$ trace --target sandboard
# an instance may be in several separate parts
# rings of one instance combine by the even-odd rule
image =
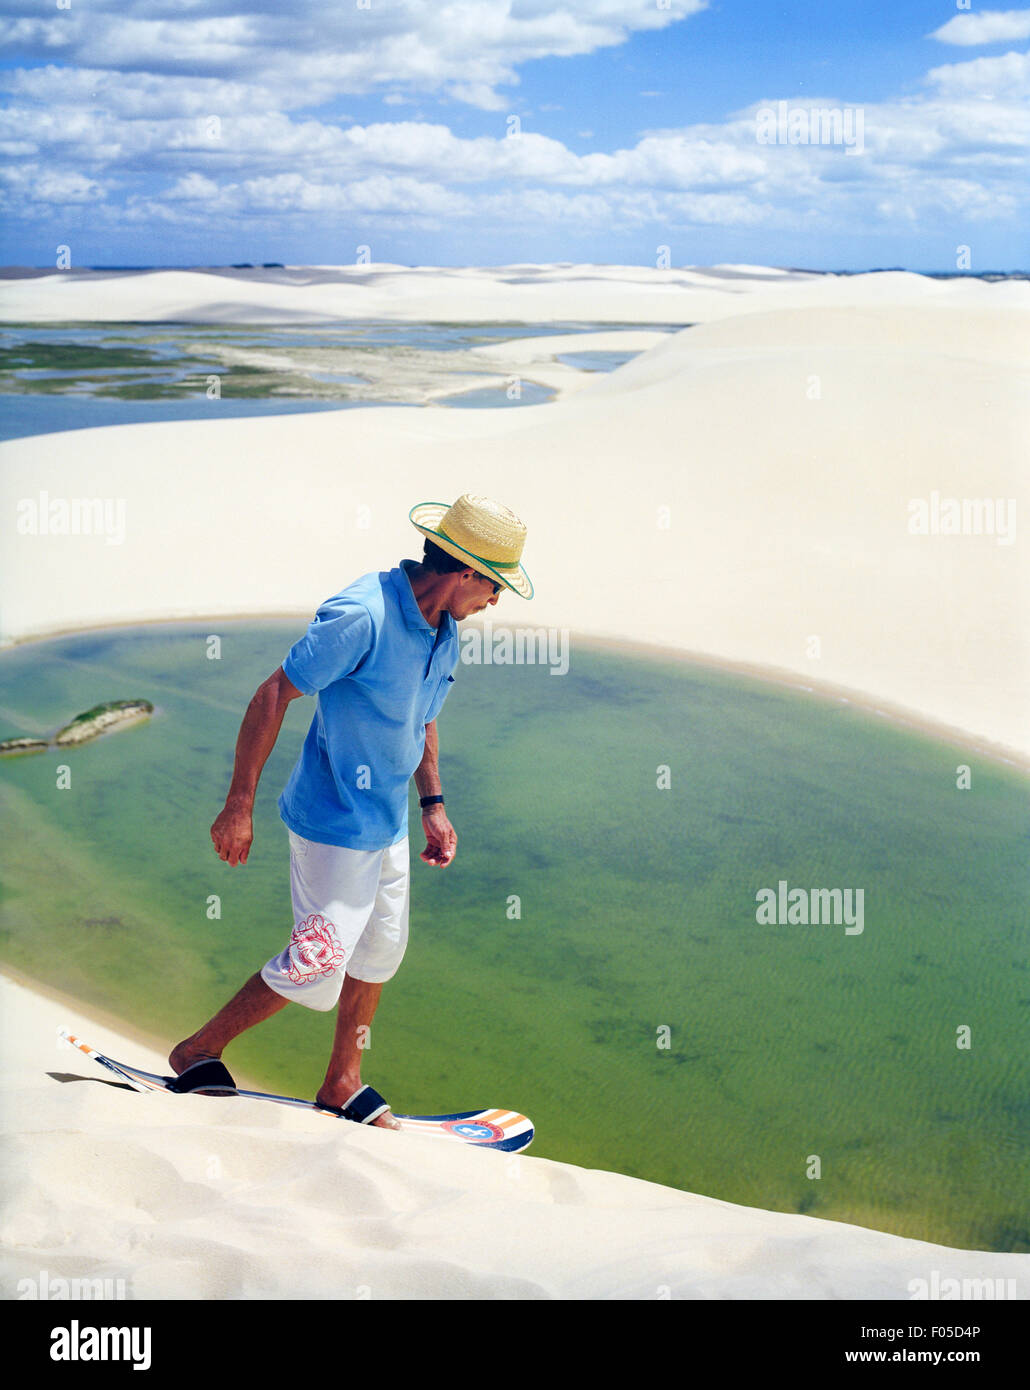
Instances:
[[[445,1142],[458,1142],[511,1153],[521,1152],[529,1146],[534,1136],[534,1127],[527,1117],[517,1112],[495,1107],[481,1110],[429,1116],[394,1115],[402,1130]],[[67,1029],[59,1027],[58,1036],[138,1091],[162,1090],[175,1095],[168,1086],[175,1078],[150,1073],[108,1057],[93,1048]],[[240,1089],[235,1094],[240,1097],[306,1109],[334,1120],[340,1117],[320,1107],[314,1101]]]

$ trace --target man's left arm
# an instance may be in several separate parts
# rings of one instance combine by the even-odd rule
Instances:
[[[422,810],[422,823],[427,843],[420,857],[427,864],[442,867],[450,863],[456,852],[457,836],[448,818],[443,802],[437,802]],[[443,795],[438,764],[439,743],[436,724],[435,720],[425,725],[425,745],[422,759],[414,774],[416,785],[420,798]]]

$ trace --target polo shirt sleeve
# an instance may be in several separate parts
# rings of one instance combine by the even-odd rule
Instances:
[[[348,603],[319,610],[305,634],[290,650],[282,664],[286,676],[302,694],[314,695],[334,682],[352,674],[370,654],[374,643],[374,628],[369,610],[359,603]]]

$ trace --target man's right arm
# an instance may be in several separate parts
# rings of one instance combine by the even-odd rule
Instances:
[[[288,704],[303,693],[292,684],[281,667],[257,689],[246,711],[237,740],[233,777],[224,808],[211,827],[211,837],[219,857],[231,865],[246,864],[253,837],[252,810],[261,771],[276,742]]]

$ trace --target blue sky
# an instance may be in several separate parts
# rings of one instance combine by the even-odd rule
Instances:
[[[696,264],[737,262],[852,269],[889,265],[954,271],[964,246],[970,270],[1027,268],[1030,256],[1030,10],[974,9],[970,0],[868,0],[862,5],[791,0],[543,0],[235,0],[66,0],[54,5],[0,2],[2,262],[53,266],[59,246],[69,246],[72,265],[224,264],[233,262],[352,263],[359,257],[412,264],[498,264],[547,261]]]

